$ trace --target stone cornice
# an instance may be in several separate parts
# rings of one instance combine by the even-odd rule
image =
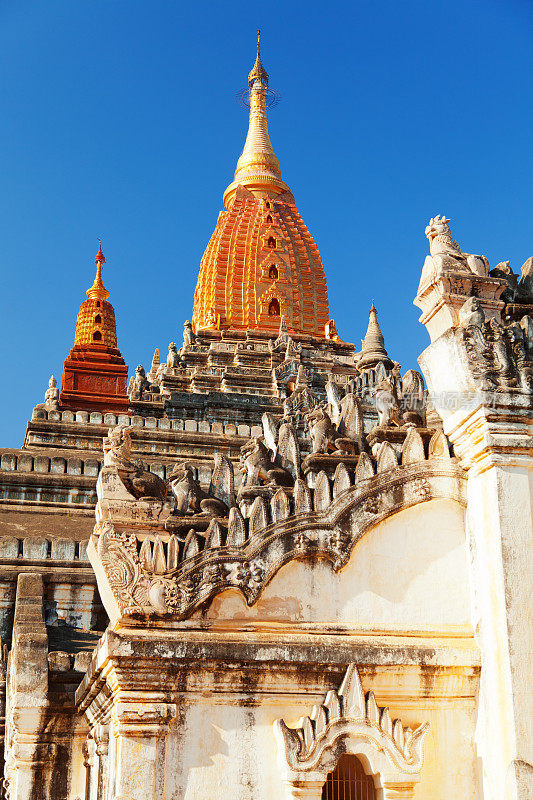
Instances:
[[[253,503],[249,519],[244,520],[237,509],[232,509],[226,533],[223,524],[214,519],[208,528],[203,551],[196,534],[191,530],[182,549],[176,536],[151,528],[149,536],[122,521],[117,522],[103,521],[97,524],[89,545],[89,556],[96,573],[101,594],[113,624],[122,617],[143,618],[148,614],[171,619],[185,619],[202,604],[226,589],[233,588],[241,592],[250,606],[256,601],[264,587],[284,564],[293,559],[328,559],[336,572],[346,564],[355,545],[368,530],[399,511],[436,498],[444,498],[466,504],[462,469],[449,456],[399,465],[391,445],[383,444],[377,462],[378,474],[374,474],[371,459],[361,459],[355,486],[351,486],[348,471],[338,473],[332,488],[325,473],[319,473],[312,490],[300,479],[294,489],[296,509],[294,514],[287,494],[281,489],[276,492],[269,505],[259,496]]]

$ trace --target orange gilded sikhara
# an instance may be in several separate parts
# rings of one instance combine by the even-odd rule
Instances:
[[[280,167],[269,138],[266,110],[268,91],[268,76],[262,65],[258,45],[257,58],[249,77],[250,121],[244,149],[238,161],[234,181],[227,187],[224,197],[225,210],[220,214],[216,227],[202,259],[194,300],[193,325],[196,330],[213,328],[215,319],[221,329],[256,329],[278,332],[281,316],[285,317],[288,329],[292,332],[324,337],[324,328],[329,318],[326,279],[319,251],[296,207],[292,193],[282,178]]]

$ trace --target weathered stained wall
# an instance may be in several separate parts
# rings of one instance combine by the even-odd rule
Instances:
[[[273,733],[273,721],[281,716],[291,725],[296,725],[300,717],[308,714],[313,703],[321,700],[317,691],[306,692],[306,672],[303,668],[301,675],[288,680],[275,673],[271,675],[270,684],[255,692],[252,684],[245,693],[231,692],[231,686],[215,694],[205,691],[179,700],[177,718],[168,736],[165,781],[166,797],[175,800],[198,800],[205,797],[216,797],[226,800],[268,800],[285,797],[281,778],[279,757]],[[415,667],[366,669],[360,669],[364,687],[375,690],[377,700],[390,706],[392,717],[398,716],[414,727],[422,721],[429,721],[431,727],[424,746],[424,763],[421,782],[415,790],[415,800],[478,800],[480,796],[474,743],[476,678],[464,671],[425,670]]]
[[[207,609],[197,613],[193,619],[209,621],[237,620],[319,624],[348,627],[358,630],[421,632],[431,630],[452,634],[471,633],[468,564],[464,527],[464,508],[449,500],[434,500],[402,511],[369,530],[353,549],[349,562],[336,575],[328,561],[291,561],[279,570],[253,606],[249,608],[239,591],[230,590],[215,597]]]

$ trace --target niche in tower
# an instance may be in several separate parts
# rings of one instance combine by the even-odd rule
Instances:
[[[272,317],[280,316],[280,304],[278,298],[272,298],[269,303],[268,310],[268,315]]]
[[[276,280],[279,278],[279,274],[278,270],[276,266],[272,264],[271,266],[270,264],[268,275],[270,280]]]
[[[267,241],[267,246],[270,248],[275,249],[276,247],[276,239],[272,236],[270,236]]]

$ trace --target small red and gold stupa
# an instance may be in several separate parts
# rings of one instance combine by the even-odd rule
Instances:
[[[81,304],[77,319],[74,345],[64,364],[59,405],[61,409],[107,411],[117,413],[128,412],[129,399],[126,392],[128,368],[117,347],[116,326],[114,308],[108,301],[109,293],[102,282],[102,268],[105,260],[99,239],[99,250],[95,257],[96,273],[94,283],[86,292],[88,299]]]
[[[215,229],[202,259],[195,296],[192,322],[195,330],[214,328],[233,329],[255,329],[276,333],[279,329],[281,316],[285,317],[288,331],[320,337],[325,336],[325,326],[329,319],[326,279],[319,251],[299,213],[290,189],[282,179],[280,167],[269,138],[266,109],[269,97],[269,77],[261,62],[258,31],[257,57],[248,79],[248,95],[250,107],[249,128],[244,148],[237,164],[234,179],[224,193],[225,210],[221,212]]]

